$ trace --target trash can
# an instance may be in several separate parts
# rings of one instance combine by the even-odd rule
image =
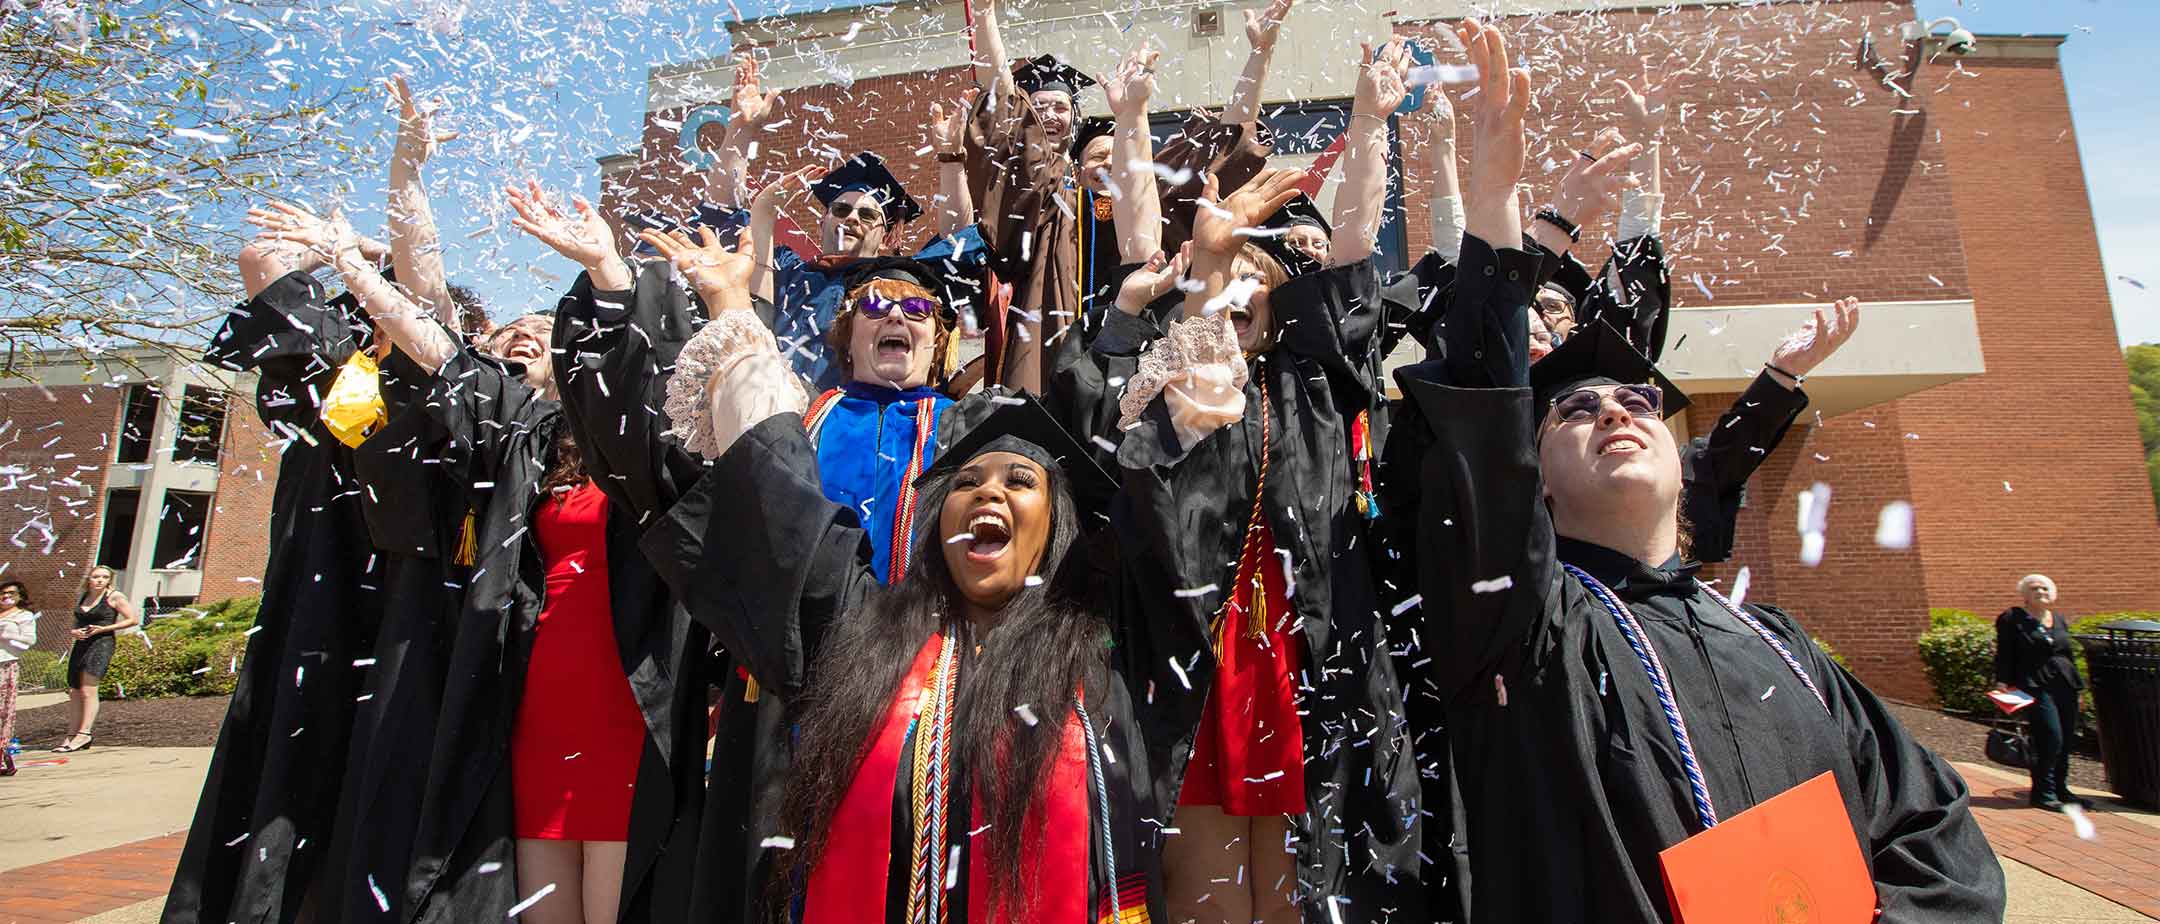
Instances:
[[[2160,621],[2124,620],[2101,625],[2097,634],[2076,636],[2085,651],[2089,685],[2096,713],[2100,747],[2110,787],[2128,802],[2147,808],[2160,808]]]

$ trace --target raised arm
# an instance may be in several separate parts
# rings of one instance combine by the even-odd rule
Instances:
[[[390,93],[398,105],[398,133],[391,164],[387,219],[388,241],[396,277],[417,303],[448,327],[457,327],[456,307],[450,297],[441,255],[441,245],[422,174],[422,166],[441,143],[456,139],[457,133],[438,133],[433,126],[433,108],[420,105],[403,76],[391,80]]]
[[[769,303],[773,299],[775,287],[774,251],[778,218],[783,208],[800,197],[820,168],[809,164],[779,178],[759,189],[752,202],[748,237],[752,248],[746,253],[756,262],[748,283],[748,293]]]
[[[938,102],[932,102],[930,109],[929,140],[938,164],[939,186],[933,205],[938,235],[942,237],[953,235],[975,223],[976,213],[971,191],[968,186],[965,165],[965,144],[968,116],[980,91],[971,91],[963,95],[962,101],[949,112]]]
[[[737,57],[731,100],[731,116],[715,167],[708,177],[706,197],[718,205],[740,208],[747,198],[752,167],[762,148],[762,141],[770,128],[780,117],[779,92],[763,90],[760,65],[756,57],[746,53]]]
[[[1184,302],[1185,319],[1212,317],[1234,304],[1240,304],[1253,294],[1250,284],[1231,285],[1232,259],[1248,240],[1251,229],[1257,228],[1299,192],[1297,184],[1303,173],[1297,170],[1266,170],[1217,204],[1220,197],[1218,180],[1212,175],[1206,176],[1190,243],[1190,284]]]
[[[266,208],[251,209],[247,220],[265,229],[263,235],[272,240],[292,241],[327,256],[346,281],[348,289],[393,344],[429,373],[434,373],[458,351],[458,344],[443,324],[384,278],[362,253],[358,237],[342,216],[335,213],[327,220],[287,203],[273,202]]]
[[[1292,0],[1272,0],[1263,11],[1244,10],[1245,32],[1251,49],[1228,104],[1222,114],[1222,122],[1235,125],[1256,124],[1263,97],[1263,85],[1280,29],[1292,6]]]
[[[1010,60],[1004,46],[998,20],[998,5],[996,0],[965,0],[969,4],[973,30],[973,65],[977,86],[985,95],[989,106],[996,108],[1017,94],[1017,87],[1009,67]]]
[[[1425,163],[1429,201],[1431,248],[1452,264],[1459,259],[1465,221],[1458,165],[1454,108],[1440,84],[1428,86],[1426,105],[1411,116],[1425,131]]]
[[[1329,262],[1346,265],[1364,260],[1373,252],[1382,218],[1388,167],[1388,117],[1399,107],[1407,91],[1405,79],[1410,62],[1409,46],[1399,37],[1388,40],[1376,57],[1370,45],[1360,44],[1360,69],[1343,158],[1344,177],[1336,195]]]
[[[1162,214],[1154,165],[1153,142],[1148,123],[1148,102],[1154,87],[1155,64],[1161,54],[1144,42],[1124,59],[1115,73],[1101,84],[1114,118],[1111,178],[1116,194],[1113,198],[1114,223],[1118,233],[1121,261],[1127,264],[1145,262],[1161,250]]]
[[[575,216],[565,214],[542,190],[536,180],[529,180],[523,189],[513,185],[505,187],[505,201],[513,211],[512,223],[559,254],[577,263],[591,278],[593,287],[604,292],[631,289],[632,281],[628,268],[620,256],[613,230],[582,195],[571,198]]]
[[[1859,322],[1858,298],[1847,297],[1814,312],[1813,317],[1776,347],[1758,377],[1712,428],[1707,437],[1690,445],[1683,457],[1685,479],[1682,502],[1692,529],[1691,558],[1708,564],[1725,560],[1731,555],[1737,519],[1747,481],[1776,448],[1808,402],[1799,386],[1807,375],[1849,341]]]

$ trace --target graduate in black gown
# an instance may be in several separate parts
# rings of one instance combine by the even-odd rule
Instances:
[[[1421,625],[1433,641],[1428,672],[1447,697],[1448,735],[1466,805],[1476,921],[1670,921],[1657,852],[1827,770],[1838,784],[1885,920],[1999,920],[2004,898],[2000,868],[1970,813],[1960,777],[1903,731],[1874,696],[1814,647],[1793,617],[1770,607],[1735,605],[1696,579],[1681,550],[1679,453],[1659,419],[1686,399],[1608,325],[1580,334],[1530,371],[1525,346],[1533,257],[1486,243],[1521,239],[1516,199],[1529,74],[1510,70],[1499,31],[1468,21],[1458,30],[1482,70],[1475,112],[1477,157],[1466,189],[1468,223],[1444,358],[1399,372],[1407,404],[1388,451],[1417,457],[1415,477],[1389,479],[1382,497],[1416,516]]]
[[[347,437],[357,442],[362,433],[341,430],[326,408],[352,390],[333,387],[343,375],[371,378],[369,357],[348,372],[348,363],[371,346],[369,326],[351,298],[331,299],[310,273],[324,261],[301,248],[257,241],[239,257],[250,299],[230,311],[205,353],[206,360],[229,370],[256,373],[256,411],[277,441],[263,451],[277,453],[279,473],[272,500],[269,547],[256,632],[252,633],[161,919],[169,924],[292,921],[304,912],[330,839],[359,681],[381,615],[379,594],[362,578],[368,540]]]
[[[771,689],[801,709],[797,759],[787,787],[781,859],[769,915],[795,905],[802,920],[1138,920],[1160,914],[1151,777],[1132,706],[1134,687],[1156,654],[1098,599],[1104,586],[1100,522],[1114,485],[1033,400],[1000,394],[966,400],[955,438],[920,484],[916,564],[893,589],[881,588],[869,566],[869,543],[850,512],[822,497],[814,457],[799,416],[807,401],[750,311],[748,256],[711,247],[679,263],[716,316],[698,336],[712,341],[708,405],[675,424],[720,453],[707,475],[646,539],[646,548],[699,619]]]

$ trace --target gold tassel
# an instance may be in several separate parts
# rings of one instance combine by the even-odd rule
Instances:
[[[464,519],[457,549],[454,558],[455,564],[466,567],[476,564],[477,546],[476,513],[469,508]]]
[[[755,703],[759,700],[760,692],[760,686],[753,675],[744,673],[745,685],[743,699],[744,703]]]
[[[1251,580],[1252,592],[1252,602],[1248,612],[1248,618],[1246,634],[1247,639],[1256,642],[1264,639],[1268,621],[1265,586],[1263,576],[1255,572]],[[1255,568],[1265,567],[1265,564],[1259,564]]]

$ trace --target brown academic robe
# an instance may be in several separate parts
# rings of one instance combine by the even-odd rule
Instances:
[[[1001,100],[986,93],[978,102],[969,124],[965,147],[967,177],[996,279],[1012,287],[1000,337],[991,337],[992,381],[1041,394],[1044,345],[1081,317],[1083,261],[1079,246],[1081,216],[1075,203],[1077,188],[1070,180],[1071,156],[1062,145],[1050,143],[1026,95],[1016,88]],[[1157,154],[1157,161],[1174,170],[1192,169],[1190,182],[1161,188],[1166,223],[1163,247],[1168,252],[1188,237],[1204,170],[1219,173],[1225,194],[1247,181],[1263,167],[1269,148],[1256,131],[1197,116]]]

